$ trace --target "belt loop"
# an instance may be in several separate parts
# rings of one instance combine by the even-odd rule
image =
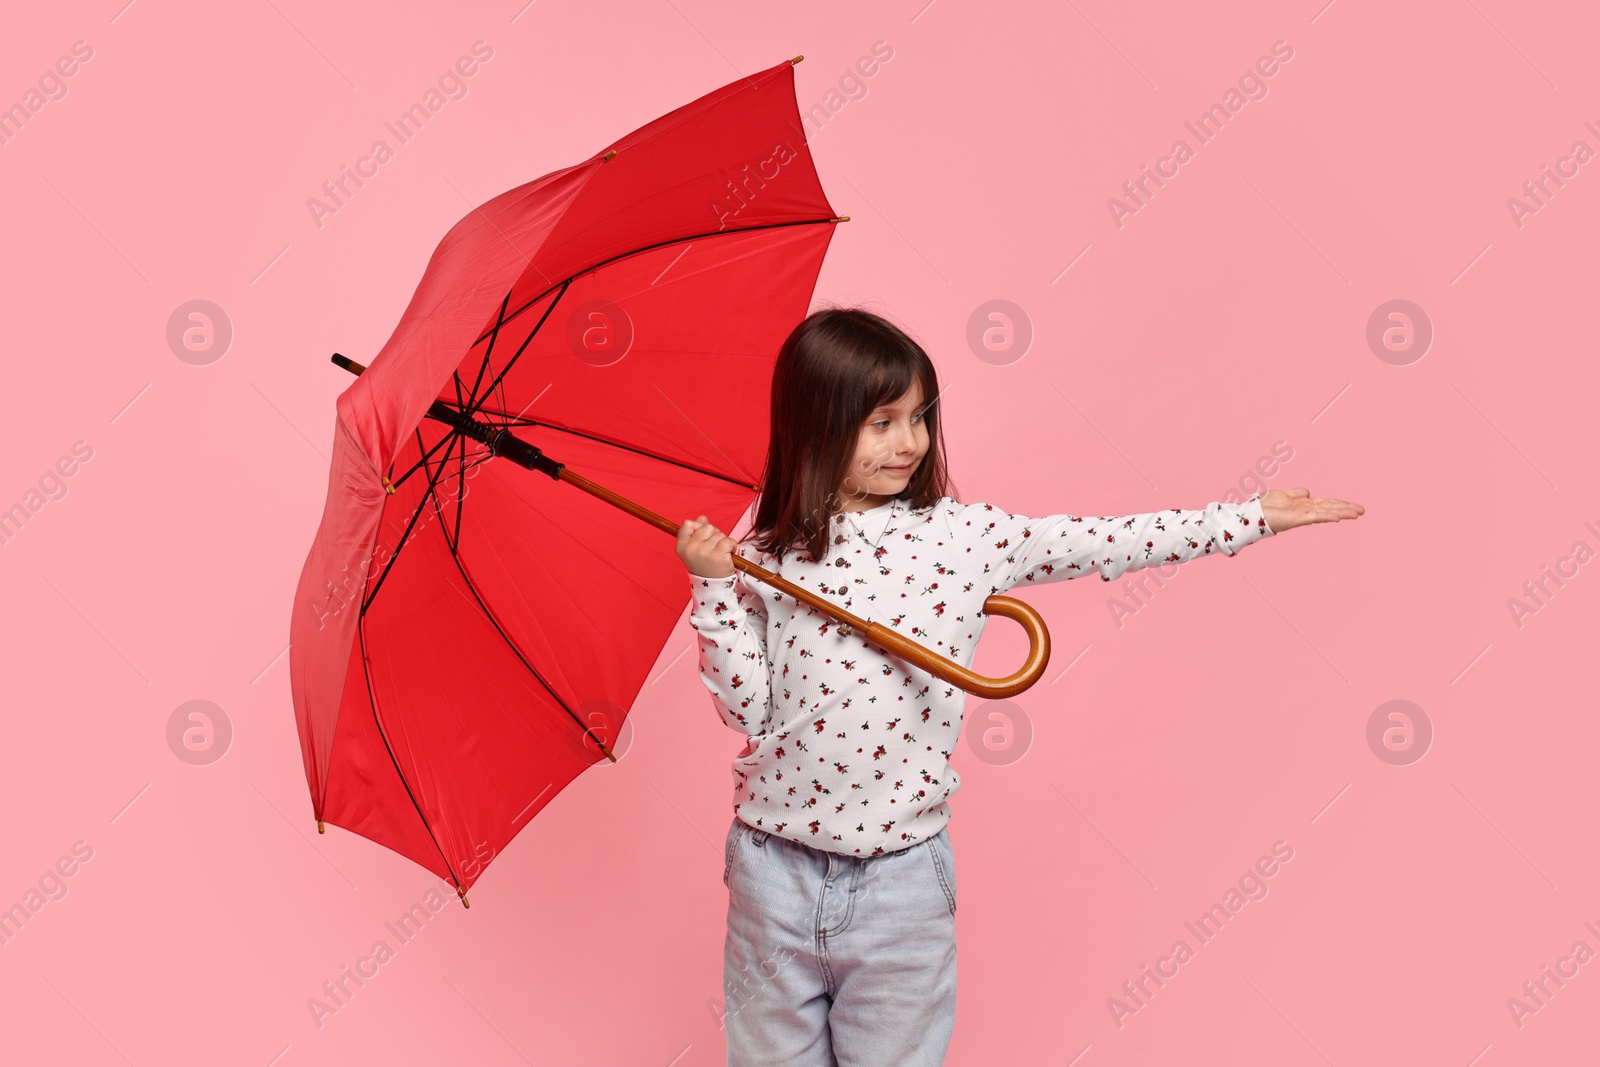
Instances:
[[[763,846],[770,832],[760,829],[752,829],[751,840],[754,845],[758,847]]]

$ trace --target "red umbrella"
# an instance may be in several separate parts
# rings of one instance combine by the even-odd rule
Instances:
[[[461,898],[515,834],[584,769],[604,758],[687,600],[684,570],[671,546],[637,519],[674,534],[680,524],[660,515],[704,515],[725,530],[736,525],[756,493],[766,446],[772,366],[784,337],[805,314],[837,217],[822,192],[800,122],[791,73],[798,58],[729,84],[644,126],[588,160],[502,194],[462,218],[437,247],[395,332],[368,367],[334,357],[360,376],[340,397],[325,512],[298,584],[291,623],[291,686],[314,815],[393,849],[455,885]],[[940,659],[950,678],[990,684],[890,631],[882,632],[808,594],[804,597],[892,649]],[[1043,670],[1042,625],[1034,615],[1035,655],[1002,692],[1024,687]],[[788,583],[739,558],[735,565],[798,594]],[[994,597],[990,609],[1022,618],[1017,601]]]

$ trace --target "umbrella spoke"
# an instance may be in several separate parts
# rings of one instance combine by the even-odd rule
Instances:
[[[406,527],[372,589],[361,605],[361,614],[365,615],[390,571],[407,543],[418,520],[424,512],[430,499],[435,496],[438,483],[449,454],[447,448],[445,459],[436,467],[429,466],[428,484]],[[458,431],[449,431],[441,442],[453,442],[453,439],[463,437]],[[418,437],[420,447],[420,432],[416,432]],[[451,546],[453,556],[455,549]]]
[[[459,555],[459,519],[462,494],[457,494],[458,523],[454,538],[448,531],[436,490],[454,447],[454,440],[466,441],[466,437],[457,431],[446,432],[441,442],[450,441],[451,445],[437,465],[429,465],[430,476],[428,487],[401,540],[379,579],[378,587],[408,540],[410,531],[420,515],[430,503],[439,517],[449,553],[479,609],[516,657],[552,698],[604,751],[605,746],[567,704],[527,658],[506,632],[480,594],[476,584],[467,572]],[[464,446],[461,454],[462,472],[493,457],[487,450],[469,464],[465,464],[466,450]],[[361,610],[364,615],[377,593],[376,585]],[[415,431],[419,449],[422,445],[420,431]],[[437,443],[430,453],[438,448]]]
[[[619,260],[676,244],[689,243],[710,238],[788,226],[830,224],[840,221],[837,217],[830,217],[757,224],[743,227],[735,227],[681,236],[638,247],[609,257],[579,271],[535,295],[510,314],[502,317],[491,330],[487,331],[474,342],[473,347],[485,340],[502,325],[521,315],[559,287],[563,292],[576,279]]]
[[[457,888],[458,893],[464,893],[464,889],[449,858],[434,832],[402,769],[390,743],[379,714],[376,696],[373,690],[371,671],[371,659],[367,651],[364,619],[358,625],[357,630],[361,643],[363,669],[373,721],[387,753],[403,788],[424,828],[450,874],[451,880]]]
[[[572,280],[570,278],[560,284],[559,290],[549,302],[548,306],[502,370],[495,377],[487,389],[483,400],[478,400],[474,394],[475,404],[469,409],[463,409],[467,415],[473,416],[487,399],[488,394],[494,393],[509,372],[545,323],[571,285]],[[531,306],[535,301],[530,301],[524,308]],[[489,361],[487,352],[485,362]],[[507,301],[510,295],[508,291]]]
[[[517,425],[542,426],[621,448],[743,487],[751,484],[747,480],[736,479],[654,453],[562,427],[504,414],[510,405],[505,396],[505,379],[529,345],[533,341],[576,279],[617,261],[661,248],[715,237],[797,225],[833,224],[837,219],[831,217],[760,224],[710,231],[660,241],[608,257],[541,291],[508,315],[506,311],[512,292],[508,291],[499,308],[494,325],[473,343],[473,348],[487,340],[488,344],[467,403],[461,402],[458,376],[456,409],[470,418],[486,413],[507,421],[488,424],[504,429]],[[553,298],[505,366],[495,375],[480,399],[478,388],[483,379],[485,369],[491,366],[494,345],[503,327],[553,293]],[[493,411],[486,408],[490,396],[498,397],[501,410]],[[450,405],[449,400],[439,400],[441,404]]]
[[[397,489],[418,469],[423,466],[437,449],[447,443],[455,431],[444,436],[430,448],[423,452],[420,458],[397,479],[392,477],[392,469],[389,483],[393,488]],[[420,443],[420,430],[414,431]],[[422,450],[419,443],[419,452]]]
[[[479,367],[478,376],[469,392],[469,396],[475,396],[478,387],[481,383],[484,371],[489,365],[493,355],[494,346],[500,330],[506,321],[506,311],[512,292],[508,290],[498,310],[496,320],[488,335],[488,344],[485,351],[484,358]],[[459,376],[457,376],[457,386],[459,395]]]
[[[441,508],[437,492],[429,492],[418,509],[427,507],[431,503],[435,514],[440,521],[441,532],[452,555],[455,553],[459,531],[459,520],[453,539],[450,525]],[[451,447],[446,450],[437,467],[439,476],[429,484],[435,487],[448,476],[445,473],[451,454],[455,451],[454,442]],[[451,436],[463,442],[461,453],[464,458],[466,452],[464,435],[452,434]],[[457,501],[459,506],[460,495],[458,492]]]
[[[497,312],[495,323],[474,341],[472,347],[488,342],[473,388],[468,392],[473,402],[463,405],[459,398],[459,376],[457,376],[458,409],[470,417],[476,416],[484,407],[490,395],[497,395],[502,409],[510,407],[505,398],[504,379],[539,332],[576,279],[614,262],[661,248],[715,237],[797,225],[833,224],[837,219],[831,217],[761,224],[705,232],[661,241],[611,256],[592,265],[541,291],[508,315],[506,311],[513,291],[508,290]],[[480,400],[478,390],[486,369],[492,365],[493,348],[502,328],[553,293],[554,297],[505,366],[494,377]],[[741,485],[747,484],[702,470],[701,472]],[[655,455],[666,462],[676,462]]]
[[[493,459],[495,454],[487,448],[474,454],[471,460],[467,459],[466,435],[461,435],[462,445],[458,471],[455,478],[459,485],[459,490],[456,494],[456,532],[452,538],[448,533],[445,537],[445,544],[450,545],[450,553],[456,552],[456,545],[461,544],[461,518],[467,496],[467,472]],[[439,506],[435,500],[435,510]]]
[[[467,461],[467,449],[464,443],[458,460],[458,470],[455,477],[457,483],[455,497],[455,521],[453,538],[447,528],[446,540],[452,556],[455,556],[459,544],[464,502],[466,491],[466,472],[469,468]],[[485,449],[480,458],[474,461],[473,466],[493,456],[493,452]],[[441,524],[445,522],[444,516],[440,514]],[[464,434],[460,436],[463,442],[467,440]],[[438,508],[436,500],[435,507],[437,512]]]
[[[430,494],[435,512],[441,522],[441,528],[450,551],[454,554],[459,543],[464,504],[466,472],[494,457],[494,453],[486,448],[472,454],[469,462],[468,444],[469,438],[458,432],[451,435],[463,443],[458,460],[458,471],[447,476],[445,468],[449,464],[454,445],[447,449],[438,466],[440,476],[434,485],[448,477],[456,482],[454,497],[456,512],[453,528],[440,508],[437,493]]]
[[[637,455],[688,470],[744,488],[756,489],[760,488],[747,482],[652,451],[567,427],[526,417],[510,415],[502,411],[479,409],[475,413],[486,414],[490,417],[483,420],[486,424],[502,430],[521,426],[542,428],[584,439],[633,453]],[[446,406],[451,406],[449,401],[439,401]]]
[[[458,554],[452,550],[451,557],[483,615],[501,637],[506,646],[539,684],[562,709],[599,747],[603,753],[610,754],[605,744],[596,737],[590,728],[561,697],[525,655],[507,633],[479,593],[477,585],[466,571],[463,563]]]

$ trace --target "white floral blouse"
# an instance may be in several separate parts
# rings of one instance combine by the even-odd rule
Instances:
[[[746,749],[733,762],[735,815],[747,824],[825,851],[871,856],[912,846],[946,826],[959,777],[947,761],[959,738],[966,692],[879,648],[803,602],[737,571],[727,579],[689,575],[694,600],[688,620],[698,636],[701,676],[724,723],[750,737]],[[1242,504],[1107,517],[1062,514],[1039,518],[1008,514],[985,503],[963,504],[947,497],[924,509],[911,509],[899,498],[869,510],[833,515],[827,557],[818,563],[803,549],[790,550],[782,564],[758,549],[745,552],[750,560],[872,622],[883,623],[968,668],[987,619],[980,611],[986,598],[1014,587],[1098,574],[1108,582],[1128,571],[1220,553],[1229,556],[1270,533],[1256,495]]]

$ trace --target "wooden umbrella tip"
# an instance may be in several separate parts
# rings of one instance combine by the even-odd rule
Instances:
[[[802,55],[798,55],[791,60],[791,65],[796,65],[803,60],[804,56]]]
[[[325,833],[325,828],[324,823],[322,819],[317,819],[317,826],[319,834]]]
[[[614,150],[609,150],[603,155],[602,160],[605,161],[609,161],[617,155],[617,151],[613,149]]]
[[[364,372],[366,368],[363,364],[358,363],[339,353],[333,353],[331,359],[334,364],[358,376]]]

